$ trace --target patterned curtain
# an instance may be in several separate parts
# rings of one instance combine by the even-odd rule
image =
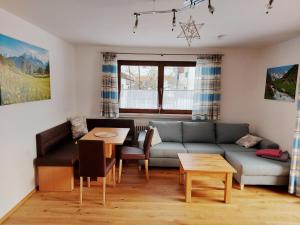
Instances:
[[[100,108],[101,116],[105,117],[106,118],[118,118],[119,116],[118,90],[118,85],[117,66],[117,62],[116,55],[112,53],[103,53],[102,77],[101,96],[101,101]]]
[[[220,120],[220,83],[221,67],[222,55],[200,55],[197,60],[195,79],[194,88],[193,101],[192,120]]]
[[[297,112],[296,128],[295,133],[292,156],[290,174],[289,189],[289,193],[294,194],[295,194],[300,197],[300,93],[298,93]]]

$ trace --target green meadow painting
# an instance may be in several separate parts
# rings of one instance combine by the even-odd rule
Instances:
[[[51,99],[50,81],[49,54],[47,50],[4,35],[0,33],[0,105],[6,105],[25,102]]]

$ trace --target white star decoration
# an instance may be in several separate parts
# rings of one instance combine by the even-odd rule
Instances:
[[[187,23],[179,22],[180,26],[182,30],[180,34],[176,37],[179,38],[185,38],[188,44],[188,46],[191,46],[192,40],[195,39],[200,39],[200,36],[199,31],[204,25],[204,23],[198,24],[196,24],[194,20],[193,21],[192,17],[191,15]]]

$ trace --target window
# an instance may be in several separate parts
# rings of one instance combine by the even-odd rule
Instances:
[[[128,61],[118,60],[119,87],[120,112],[163,113],[181,113],[190,114],[192,109],[193,92],[195,71],[195,62],[170,62],[148,61]]]

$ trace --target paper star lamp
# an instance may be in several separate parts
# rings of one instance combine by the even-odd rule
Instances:
[[[200,39],[200,36],[199,31],[204,25],[204,23],[198,24],[196,24],[194,20],[193,21],[192,16],[190,16],[189,21],[188,19],[187,23],[179,22],[180,26],[182,30],[180,34],[176,37],[179,38],[185,38],[187,42],[189,47],[190,47],[193,40],[196,39]]]

